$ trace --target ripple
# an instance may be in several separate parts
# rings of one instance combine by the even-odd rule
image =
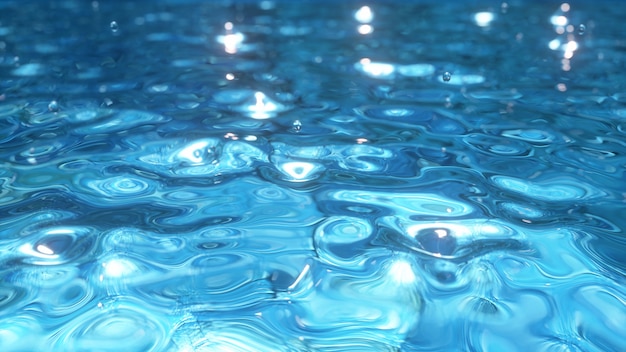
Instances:
[[[157,183],[153,181],[130,176],[116,176],[107,179],[91,180],[84,179],[83,181],[87,187],[95,191],[101,195],[110,198],[132,198],[149,196],[155,193],[157,188]]]
[[[41,302],[45,313],[50,316],[61,317],[69,320],[72,319],[76,312],[90,304],[95,297],[95,293],[92,286],[88,285],[84,279],[80,278],[74,278],[74,279],[52,287],[48,290],[42,291],[36,300]]]
[[[256,197],[255,200],[265,203],[271,203],[277,201],[285,201],[291,199],[290,195],[284,190],[279,187],[271,185],[273,186],[269,186],[256,189],[253,193]]]
[[[534,222],[547,219],[551,214],[552,215],[549,211],[540,209],[529,204],[524,204],[512,202],[502,202],[498,204],[498,208],[503,212],[508,214],[515,219],[527,222],[531,221]]]
[[[418,282],[413,265],[409,258],[399,257],[381,258],[381,263],[371,270],[369,275],[356,277],[339,270],[326,273],[324,279],[296,302],[299,308],[298,323],[305,332],[325,332],[330,325],[341,336],[342,340],[351,339],[359,340],[363,343],[370,341],[373,332],[383,328],[387,333],[380,339],[392,339],[411,330],[419,320],[422,307],[422,299],[418,291]],[[316,283],[317,272],[314,268],[310,278]]]
[[[238,141],[230,141],[226,142],[213,138],[205,138],[182,144],[181,140],[173,139],[169,141],[151,143],[143,146],[144,152],[138,158],[141,163],[145,163],[148,168],[157,170],[164,173],[184,177],[198,177],[215,176],[230,173],[243,173],[253,170],[257,163],[269,162],[267,153],[258,147],[250,143]]]
[[[465,260],[494,251],[514,249],[521,249],[522,234],[506,224],[498,221],[481,219],[439,222],[435,223],[427,222],[415,222],[398,220],[392,217],[379,219],[380,224],[386,229],[381,233],[383,237],[417,253],[423,254],[427,257],[454,260]],[[445,264],[436,262],[432,265],[443,265]]]
[[[5,143],[9,141],[14,138],[15,134],[19,129],[19,123],[15,117],[5,115],[6,109],[0,108],[0,143]]]
[[[505,156],[521,156],[523,157],[532,155],[532,148],[524,143],[514,140],[490,136],[487,135],[474,133],[475,134],[470,134],[463,138],[464,142],[473,148],[481,152],[494,155]]]
[[[189,319],[177,325],[172,337],[177,351],[226,351],[249,352],[281,352],[304,351],[309,347],[300,339],[290,339],[265,325],[270,324],[265,317],[265,312],[261,311],[254,317],[239,317],[228,319],[224,319],[218,323],[196,319]]]
[[[48,144],[38,143],[34,143],[25,150],[20,152],[12,158],[14,162],[21,164],[32,165],[44,163],[54,159],[60,152],[72,147],[74,145],[78,144],[78,140],[71,138],[57,138],[68,144],[64,144],[59,141],[53,141]]]
[[[422,110],[407,106],[366,106],[355,109],[356,113],[362,116],[377,119],[392,121],[412,123],[418,123],[428,121],[433,118],[433,112],[428,110]]]
[[[182,238],[177,236],[173,236],[160,235],[132,228],[118,228],[105,233],[101,242],[102,249],[106,251],[133,251],[139,253],[138,257],[143,257],[156,263],[174,265],[188,259],[183,255],[179,256],[175,253],[183,253],[186,241]]]
[[[419,216],[458,217],[468,215],[475,211],[470,205],[450,199],[438,194],[422,193],[373,192],[367,191],[338,190],[338,191],[329,191],[327,197],[334,200],[351,202],[368,206],[376,206],[390,209],[399,216],[407,218]]]
[[[587,200],[594,199],[603,196],[602,192],[583,182],[569,177],[560,177],[544,180],[534,182],[507,176],[498,176],[491,176],[491,181],[497,186],[509,191],[542,201],[555,202],[561,202]]]
[[[544,130],[530,129],[515,129],[513,130],[505,130],[502,132],[502,136],[516,139],[521,140],[537,145],[545,145],[550,144],[554,142],[556,138],[553,134],[549,132]]]
[[[366,220],[354,217],[340,216],[336,216],[327,219],[324,223],[320,224],[315,231],[314,240],[317,255],[323,260],[331,264],[339,266],[347,266],[351,267],[363,265],[367,258],[367,244],[371,239],[373,232],[372,224]]]
[[[128,350],[137,351],[160,350],[164,347],[167,334],[165,330],[166,323],[158,320],[152,310],[141,303],[128,300],[119,300],[113,303],[108,303],[101,308],[94,307],[75,317],[60,333],[55,335],[51,345],[52,349],[67,350],[83,350],[118,351],[121,345]],[[112,345],[111,341],[116,341]]]
[[[85,126],[77,127],[74,130],[75,133],[87,135],[101,133],[108,133],[121,131],[125,131],[138,126],[158,124],[167,120],[165,117],[151,112],[136,110],[124,110],[111,114],[98,114],[97,112],[87,115],[80,115],[81,118],[87,119],[92,123]],[[79,115],[74,115],[78,117]]]
[[[25,263],[40,265],[56,265],[79,261],[87,260],[86,255],[91,251],[95,241],[92,229],[87,227],[71,227],[55,227],[37,231],[28,235],[28,242],[23,244],[19,247],[19,252],[25,256],[21,260]]]
[[[8,314],[15,310],[19,309],[19,307],[23,306],[24,300],[28,295],[26,289],[16,286],[14,286],[8,282],[4,282],[0,288],[0,310],[2,310],[3,314]],[[0,341],[2,341],[1,333],[0,335]]]
[[[290,102],[294,98],[289,95],[282,95],[281,98],[274,98],[260,91],[255,91],[247,89],[240,89],[238,90],[223,90],[213,95],[213,100],[224,108],[228,110],[242,113],[246,116],[256,119],[265,119],[272,118],[283,112],[290,110],[292,107]]]

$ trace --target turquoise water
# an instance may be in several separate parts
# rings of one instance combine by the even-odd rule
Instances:
[[[626,85],[623,22],[626,10],[617,2],[400,2],[382,2],[84,1],[31,2],[0,2],[0,351],[626,351]]]

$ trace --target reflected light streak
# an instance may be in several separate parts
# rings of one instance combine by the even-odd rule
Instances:
[[[301,272],[295,280],[288,288],[289,291],[291,291],[295,289],[298,285],[304,278],[306,276],[310,269],[310,265],[308,264],[306,264]]]

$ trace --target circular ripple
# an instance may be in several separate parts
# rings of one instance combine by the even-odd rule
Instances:
[[[478,134],[470,134],[463,138],[464,142],[472,148],[484,153],[505,156],[527,156],[532,154],[532,149],[527,145],[522,142],[509,139],[490,136],[482,134]]]
[[[84,314],[73,318],[62,331],[57,340],[53,343],[52,349],[80,351],[119,351],[121,345],[125,350],[134,351],[142,351],[161,350],[167,334],[162,323],[158,321],[152,312],[133,302],[117,302],[109,307],[97,308],[86,310]]]
[[[506,130],[502,132],[502,136],[516,139],[525,141],[534,144],[545,145],[550,144],[556,140],[555,136],[548,131],[533,129],[516,129],[514,130]]]
[[[562,177],[538,182],[534,182],[507,176],[498,175],[491,177],[491,181],[497,186],[515,193],[521,194],[527,197],[533,198],[538,200],[559,202],[591,199],[603,195],[600,191],[594,189],[581,180],[577,180],[566,177]]]
[[[320,258],[332,264],[344,266],[347,264],[356,265],[360,265],[365,258],[366,251],[365,247],[373,233],[373,227],[369,221],[359,218],[344,216],[338,216],[330,218],[319,226],[315,231],[314,240],[317,253]]]
[[[86,182],[87,186],[91,189],[96,191],[103,196],[115,198],[121,198],[146,196],[154,193],[156,189],[156,183],[142,179],[128,176],[118,176],[107,179],[101,180],[90,180]]]
[[[94,293],[93,286],[87,284],[85,280],[81,278],[77,278],[73,280],[53,288],[53,292],[47,291],[41,295],[40,300],[46,303],[48,309],[45,313],[59,317],[70,317],[74,313],[91,302],[95,295]]]
[[[363,106],[365,107],[356,108],[355,112],[361,116],[381,120],[379,119],[399,122],[414,123],[423,122],[431,120],[433,117],[433,112],[428,110],[422,110],[407,106]]]
[[[256,197],[256,200],[261,200],[265,202],[282,201],[290,199],[290,197],[284,190],[279,187],[275,186],[270,186],[266,187],[262,187],[257,189],[253,192]]]

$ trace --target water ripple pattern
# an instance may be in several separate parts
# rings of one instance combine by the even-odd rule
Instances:
[[[197,1],[3,1],[0,9],[0,351],[107,351],[150,352],[229,351],[246,352],[583,351],[587,352],[626,351],[626,106],[623,27],[626,9],[613,1],[573,2],[405,1]]]

